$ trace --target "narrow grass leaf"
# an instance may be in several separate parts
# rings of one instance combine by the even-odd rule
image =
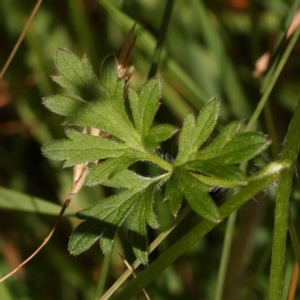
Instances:
[[[61,209],[61,206],[57,204],[41,199],[37,197],[26,194],[9,189],[0,187],[0,208],[3,209],[21,211],[26,212],[30,212],[42,214],[54,215],[58,215]],[[70,215],[67,211],[65,215]]]

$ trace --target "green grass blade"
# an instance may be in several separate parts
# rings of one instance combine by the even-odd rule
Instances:
[[[106,279],[108,275],[109,267],[110,265],[111,255],[105,255],[103,261],[101,268],[101,271],[97,287],[95,300],[96,299],[99,299],[103,294],[105,286]]]
[[[220,83],[223,87],[224,91],[228,98],[231,105],[231,110],[237,118],[242,118],[249,117],[251,111],[245,95],[236,73],[228,55],[227,55],[223,45],[225,45],[221,38],[219,33],[216,29],[212,21],[211,23],[212,18],[209,18],[209,14],[202,1],[190,0],[192,7],[193,5],[194,10],[198,17],[199,23],[202,30],[203,36],[208,47],[210,52],[213,53],[216,59],[219,66],[220,73],[220,77],[219,79]]]
[[[149,79],[154,76],[155,76],[158,66],[162,51],[163,51],[163,46],[165,39],[171,16],[174,3],[174,0],[168,0],[166,4],[166,5],[164,13],[163,18],[159,32],[159,35],[157,41],[156,47],[153,55],[151,67],[148,74],[148,79]]]
[[[226,232],[225,234],[222,252],[221,260],[219,270],[217,283],[216,287],[215,300],[222,300],[224,285],[228,262],[234,234],[235,230],[235,223],[237,215],[237,211],[235,211],[229,216],[226,228]]]
[[[21,211],[26,212],[31,212],[43,214],[54,215],[58,215],[61,209],[61,206],[36,197],[32,196],[12,190],[0,187],[0,208],[5,209]],[[65,215],[74,215],[67,212]]]

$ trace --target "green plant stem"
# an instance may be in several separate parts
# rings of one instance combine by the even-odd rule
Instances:
[[[168,0],[165,9],[158,37],[156,46],[152,60],[152,62],[148,75],[148,79],[155,76],[155,75],[157,71],[158,65],[161,55],[163,48],[163,46],[165,39],[169,23],[171,17],[172,11],[174,4],[174,0]]]
[[[96,295],[95,299],[99,299],[103,293],[105,285],[105,283],[109,269],[110,262],[111,256],[112,255],[105,255],[104,258],[102,266],[101,273],[99,277],[98,285],[97,286]]]
[[[130,299],[136,295],[139,291],[156,278],[164,270],[176,260],[180,256],[183,254],[205,235],[218,225],[218,224],[205,220],[196,226],[161,255],[153,263],[140,273],[138,277],[132,281],[119,293],[112,296],[109,300]],[[279,176],[279,171],[265,178],[251,183],[246,187],[242,189],[239,193],[235,195],[220,207],[220,214],[223,220],[227,217],[268,185],[277,180]]]
[[[273,241],[271,267],[270,276],[269,299],[272,300],[277,300],[282,299],[282,292],[283,274],[285,261],[286,243],[287,230],[288,226],[289,203],[294,165],[299,150],[300,140],[300,107],[299,100],[290,124],[280,156],[280,159],[288,164],[288,167],[283,171],[278,184],[278,190],[276,200],[275,219]]]
[[[263,109],[274,86],[287,60],[294,46],[298,39],[300,32],[300,28],[299,26],[297,30],[296,30],[288,44],[288,45],[283,54],[274,72],[272,75],[270,80],[265,91],[260,100],[258,105],[246,127],[245,131],[248,131],[252,129],[255,123]]]
[[[227,268],[230,252],[233,238],[235,229],[235,223],[237,215],[237,211],[234,211],[229,217],[227,224],[224,241],[219,271],[217,285],[216,289],[215,300],[221,300],[222,298],[225,279]]]
[[[158,165],[165,170],[169,172],[171,172],[173,169],[173,165],[168,162],[165,160],[159,157],[159,156],[147,151],[148,157],[149,155],[149,160],[150,160]]]
[[[168,228],[161,233],[151,244],[148,248],[148,252],[151,253],[172,231],[188,214],[191,210],[191,209],[188,205],[178,216],[168,227]],[[111,287],[100,299],[101,300],[108,300],[113,294],[125,281],[132,274],[130,270],[126,270],[120,277]],[[136,261],[132,264],[132,269],[134,270],[142,263],[138,260],[134,260]]]

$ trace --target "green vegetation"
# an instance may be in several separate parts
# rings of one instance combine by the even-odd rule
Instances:
[[[16,55],[0,83],[1,146],[0,199],[1,227],[0,250],[1,276],[6,275],[34,251],[51,230],[65,200],[72,200],[49,243],[23,268],[0,284],[0,299],[132,299],[135,295],[143,299],[143,287],[152,299],[296,299],[290,284],[299,280],[293,266],[300,256],[297,234],[299,215],[299,185],[293,179],[300,142],[300,105],[296,105],[298,94],[297,59],[299,28],[286,39],[290,23],[300,7],[300,1],[263,1],[259,4],[245,1],[243,6],[235,7],[234,2],[215,5],[195,0],[185,1],[91,1],[73,0],[66,3],[42,3]],[[2,36],[7,43],[0,52],[0,64],[4,64],[31,10],[19,0],[0,3],[1,24],[5,31]],[[136,42],[130,63],[136,68],[120,75],[120,56],[106,55],[117,52],[135,21]],[[256,60],[271,47],[271,55],[266,72],[253,72]],[[124,282],[133,272],[126,268],[123,258],[133,265],[137,278]],[[291,243],[287,237],[287,228],[290,228]],[[56,71],[52,58],[55,53]]]

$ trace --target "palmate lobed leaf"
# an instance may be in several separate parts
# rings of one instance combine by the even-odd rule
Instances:
[[[101,68],[100,81],[97,77],[85,57],[82,60],[67,50],[62,49],[57,52],[55,57],[56,65],[60,74],[53,79],[67,89],[73,94],[69,96],[56,95],[44,98],[44,103],[49,109],[56,113],[63,115],[67,117],[64,124],[68,126],[80,126],[97,128],[109,133],[129,144],[131,146],[137,148],[142,148],[141,138],[132,125],[127,115],[124,105],[124,81],[119,79],[117,69],[115,58],[110,55],[103,63]]]
[[[115,137],[114,140],[82,133],[66,128],[67,138],[49,143],[43,149],[44,154],[52,159],[65,161],[65,167],[83,163],[89,163],[89,172],[86,178],[86,185],[100,184],[123,189],[119,193],[100,201],[77,213],[78,217],[84,220],[75,230],[70,238],[69,249],[71,253],[77,255],[88,249],[99,239],[101,248],[104,254],[109,254],[112,248],[115,234],[126,218],[130,218],[128,227],[134,253],[144,265],[148,260],[146,237],[146,224],[155,229],[158,225],[153,209],[154,194],[160,184],[168,179],[164,198],[169,200],[171,211],[174,215],[178,214],[183,196],[198,214],[209,221],[217,223],[221,221],[218,208],[208,193],[214,186],[227,188],[245,185],[248,181],[243,172],[235,164],[252,158],[264,149],[268,144],[266,137],[258,133],[245,133],[238,135],[242,122],[232,122],[224,128],[213,142],[204,148],[199,149],[209,136],[216,125],[220,105],[218,97],[209,100],[196,119],[192,113],[187,113],[179,139],[179,150],[173,166],[155,155],[151,149],[159,147],[160,143],[168,139],[178,131],[174,126],[167,124],[153,125],[153,120],[158,109],[161,96],[161,80],[156,78],[149,80],[143,85],[138,93],[129,89],[128,96],[133,124],[125,111],[124,99],[127,94],[124,80],[119,79],[116,61],[113,56],[108,56],[102,64],[100,70],[100,80],[95,74],[86,58],[81,59],[67,50],[59,50],[55,58],[56,64],[60,74],[53,79],[69,91],[71,95],[53,95],[44,99],[44,103],[51,111],[67,117],[63,125],[97,128]],[[136,161],[152,161],[167,171],[164,175],[153,178],[146,178],[127,169]]]
[[[213,142],[203,149],[197,150],[208,137],[215,126],[219,111],[219,102],[218,98],[213,98],[204,107],[196,119],[191,113],[187,113],[179,139],[179,150],[174,163],[176,167],[166,187],[165,198],[169,200],[171,212],[176,215],[180,207],[182,198],[184,196],[196,212],[207,219],[214,222],[219,222],[218,210],[213,201],[207,194],[208,190],[213,187],[218,187],[229,188],[247,185],[248,181],[245,175],[238,167],[233,165],[252,158],[262,151],[268,146],[269,142],[265,136],[259,133],[248,132],[237,135],[243,122],[237,121],[231,123],[224,128]],[[196,196],[198,193],[198,201]]]

